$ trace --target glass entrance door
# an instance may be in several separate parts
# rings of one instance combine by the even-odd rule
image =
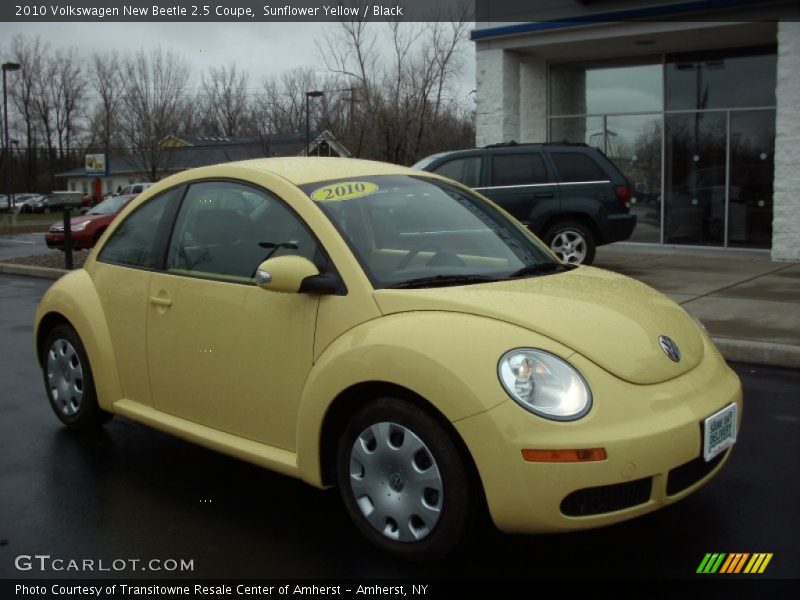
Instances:
[[[666,243],[723,246],[725,238],[727,115],[725,111],[666,114],[665,147],[665,222],[664,239]]]
[[[775,112],[771,110],[731,111],[730,118],[730,175],[728,229],[728,242],[729,246],[760,248],[769,248],[771,243],[773,211],[773,193],[775,126]]]

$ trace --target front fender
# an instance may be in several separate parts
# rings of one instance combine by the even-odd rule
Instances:
[[[111,411],[113,403],[122,397],[120,384],[114,352],[102,305],[91,277],[84,269],[78,269],[62,277],[51,286],[40,301],[36,311],[34,339],[38,357],[41,357],[40,338],[40,328],[48,315],[59,315],[68,321],[77,332],[85,348],[91,367],[99,404],[104,410]]]
[[[498,381],[497,365],[501,356],[511,348],[536,346],[566,359],[574,352],[562,344],[518,326],[484,317],[454,312],[426,311],[393,314],[366,322],[348,331],[330,344],[313,367],[303,391],[298,412],[297,459],[299,475],[311,485],[322,486],[320,447],[323,425],[330,406],[338,396],[353,386],[361,383],[380,382],[392,384],[407,389],[428,401],[452,423],[490,409],[509,399]]]

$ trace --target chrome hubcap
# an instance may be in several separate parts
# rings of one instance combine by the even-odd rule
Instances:
[[[411,542],[423,539],[432,532],[441,515],[443,494],[443,484],[438,467],[430,450],[418,436],[404,426],[395,423],[381,422],[367,428],[355,439],[350,456],[350,485],[357,505],[372,527],[388,538],[402,542]]]
[[[580,232],[573,230],[566,230],[558,233],[554,238],[551,244],[551,248],[563,262],[575,264],[582,263],[587,254],[587,244],[585,239]]]
[[[79,409],[83,398],[84,390],[84,385],[82,367],[79,357],[75,349],[67,340],[59,339],[52,344],[48,352],[46,363],[48,388],[54,403],[65,416],[74,416]]]

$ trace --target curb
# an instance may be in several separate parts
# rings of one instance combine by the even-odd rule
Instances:
[[[800,347],[782,344],[725,338],[712,337],[712,340],[726,360],[731,361],[770,366],[793,368],[800,368]],[[68,272],[68,270],[10,263],[0,263],[0,273],[50,279],[56,280]]]
[[[62,269],[12,263],[0,263],[0,273],[50,279],[58,279],[69,271]]]
[[[713,341],[725,359],[729,361],[749,363],[770,366],[793,368],[800,368],[800,347],[775,343],[712,337]]]

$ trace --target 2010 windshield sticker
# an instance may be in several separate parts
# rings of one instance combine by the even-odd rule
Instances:
[[[311,193],[311,198],[316,201],[320,202],[329,201],[338,201],[354,199],[375,193],[379,189],[377,185],[370,182],[354,181],[352,182],[340,182],[328,185],[318,188]]]

